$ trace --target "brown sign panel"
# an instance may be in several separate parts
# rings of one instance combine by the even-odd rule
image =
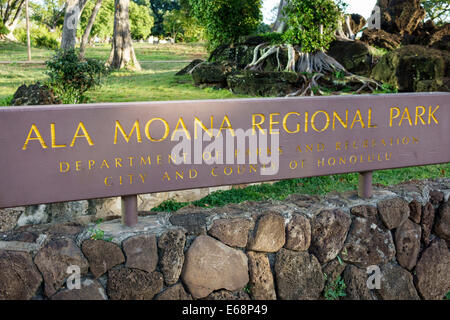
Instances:
[[[0,207],[5,207],[128,195],[293,178],[366,171],[450,162],[450,93],[426,93],[422,94],[370,95],[300,98],[250,99],[135,103],[0,108]],[[267,147],[258,143],[258,150],[250,149],[250,145],[239,148],[226,149],[227,138],[239,136],[239,129],[249,134],[245,141],[251,141],[250,136],[267,137]],[[265,169],[275,168],[275,164],[248,163],[249,155],[267,149],[269,156],[275,155],[275,146],[279,153],[276,174],[263,174]],[[206,148],[220,137],[224,138],[223,163],[208,164],[199,162],[220,158],[221,150]],[[234,151],[236,156],[243,148],[247,152],[246,163],[232,162],[235,157],[224,157]],[[192,147],[190,152],[178,152],[178,160],[172,151],[182,142]],[[202,136],[211,138],[203,140],[203,148],[196,148],[194,141]],[[174,164],[184,158],[182,164]]]

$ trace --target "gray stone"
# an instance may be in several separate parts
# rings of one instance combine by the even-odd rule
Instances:
[[[158,247],[160,250],[160,258],[159,262],[161,270],[164,276],[165,283],[168,285],[175,284],[178,280],[182,271],[183,264],[185,259],[184,252],[184,248],[186,241],[186,236],[182,230],[170,230],[161,235],[158,241]]]
[[[223,219],[215,220],[207,234],[211,235],[227,245],[234,247],[246,247],[248,239],[248,235],[249,231],[252,226],[252,221],[244,218],[236,218],[232,219]]]
[[[89,265],[87,260],[83,255],[81,251],[72,239],[55,239],[46,244],[37,254],[34,261],[43,276],[45,285],[44,292],[47,297],[51,296],[62,287],[66,278],[70,275],[66,272],[69,266],[78,266],[80,269],[81,275],[87,275]]]
[[[345,299],[352,300],[375,300],[367,285],[368,275],[365,271],[357,267],[352,265],[348,265],[345,269],[343,273],[343,279],[346,286],[346,295]]]
[[[311,220],[312,239],[310,251],[317,257],[322,264],[330,261],[336,257],[343,246],[351,223],[351,218],[346,214],[339,210],[335,210],[331,211],[327,210],[328,211],[323,211]]]
[[[107,300],[107,298],[104,289],[98,281],[89,279],[84,279],[81,283],[81,289],[65,289],[60,291],[54,295],[49,299],[53,300]]]
[[[171,223],[175,226],[179,226],[185,228],[190,235],[198,235],[206,233],[206,225],[209,214],[198,212],[199,213],[192,212],[188,213],[174,213],[169,219]]]
[[[284,247],[287,249],[297,251],[306,251],[310,247],[311,241],[311,226],[309,220],[305,216],[298,214],[294,214],[291,220],[288,224],[286,228],[286,242]]]
[[[428,202],[422,209],[422,217],[421,221],[422,233],[422,240],[426,246],[430,243],[430,237],[432,229],[434,224],[435,216],[435,210],[432,204]]]
[[[242,290],[238,290],[233,292],[226,290],[221,290],[212,293],[205,298],[205,300],[216,300],[221,301],[219,300],[232,301],[242,301],[251,300],[248,294]]]
[[[395,231],[395,236],[396,254],[397,260],[401,266],[411,271],[415,266],[417,262],[418,256],[420,249],[421,230],[420,226],[414,223],[408,219]]]
[[[357,217],[353,221],[350,231],[341,253],[342,260],[355,264],[360,267],[366,267],[372,265],[378,265],[389,261],[394,258],[396,253],[392,235],[389,231],[381,229],[380,227],[366,219]]]
[[[434,205],[438,205],[444,200],[444,196],[443,192],[441,192],[437,190],[433,190],[429,192],[430,198],[430,202]]]
[[[206,297],[212,292],[216,290],[223,289],[234,291],[245,287],[249,281],[248,268],[248,258],[243,252],[232,248],[208,236],[199,236],[194,241],[186,253],[185,262],[181,276],[184,283],[188,288],[194,298],[202,298]]]
[[[446,240],[449,245],[450,241],[450,201],[446,201],[448,202],[442,204],[439,209],[438,212],[434,229],[436,235],[440,237],[442,239]]]
[[[318,299],[324,287],[324,276],[323,278],[321,267],[316,257],[306,252],[299,252],[283,249],[281,249],[276,256],[275,269],[278,297],[283,300],[311,300]]]
[[[186,292],[182,284],[178,283],[168,288],[156,296],[155,300],[192,300],[192,296]]]
[[[88,260],[90,269],[95,278],[99,277],[115,266],[121,264],[126,261],[122,251],[119,246],[113,243],[101,240],[87,240],[82,243],[82,251]]]
[[[265,253],[261,253],[253,252],[249,251],[247,253],[249,265],[250,283],[250,287],[251,295],[253,300],[276,300],[276,294],[274,285],[274,281],[268,258]]]
[[[377,294],[384,300],[418,300],[420,299],[414,286],[413,281],[413,277],[409,272],[397,265],[391,263],[381,266],[382,279],[381,277],[381,286],[380,290],[377,290]]]
[[[19,217],[24,213],[25,209],[24,207],[17,207],[19,208],[14,208],[0,209],[0,232],[8,231],[13,229],[16,227]]]
[[[112,269],[108,273],[108,278],[107,291],[108,295],[111,300],[150,300],[163,289],[163,278],[162,274],[156,271],[151,273],[146,272],[141,270],[128,268],[122,266]]]
[[[345,269],[347,265],[346,263],[337,259],[335,259],[326,264],[323,268],[323,273],[327,275],[326,284],[330,284],[336,281]]]
[[[126,256],[126,267],[131,268],[139,269],[147,272],[151,272],[155,271],[158,261],[158,252],[155,235],[142,235],[138,236],[132,237],[123,242],[122,246]]]
[[[0,300],[28,300],[32,298],[42,283],[42,277],[34,264],[30,254],[23,252],[5,251],[0,249]]]
[[[285,243],[285,231],[284,218],[280,214],[274,213],[267,213],[259,217],[254,230],[251,234],[248,242],[247,249],[252,251],[267,252],[277,252]]]
[[[410,211],[408,202],[402,198],[396,198],[392,199],[384,200],[378,202],[378,210],[380,214],[382,220],[386,227],[390,230],[394,229],[400,226],[409,216]]]
[[[419,201],[415,200],[414,200],[409,204],[410,210],[410,219],[414,222],[418,224],[420,224],[421,220],[422,210],[422,205]]]
[[[437,239],[423,252],[416,267],[416,272],[417,280],[416,287],[423,298],[429,300],[441,300],[450,290],[450,252],[444,240]]]

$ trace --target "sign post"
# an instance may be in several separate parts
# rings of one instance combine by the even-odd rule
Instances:
[[[138,216],[137,199],[137,195],[132,195],[130,196],[125,196],[121,197],[122,222],[125,226],[130,227],[135,226],[138,222]]]
[[[372,178],[373,174],[372,170],[367,172],[361,172],[359,175],[359,180],[358,195],[360,198],[367,199],[371,198],[373,193]]]

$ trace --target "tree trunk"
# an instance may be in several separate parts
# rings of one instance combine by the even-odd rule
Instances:
[[[130,29],[129,12],[129,8],[130,0],[115,0],[114,34],[113,36],[111,53],[107,63],[112,69],[120,69],[124,68],[132,70],[141,70],[140,64],[137,60],[132,44]]]
[[[76,35],[79,19],[87,1],[88,0],[67,0],[66,5],[64,21],[62,35],[61,45],[61,49],[66,50],[74,49],[76,44]]]
[[[89,40],[90,33],[91,31],[97,15],[100,9],[103,0],[97,0],[96,4],[89,19],[86,29],[82,37],[81,45],[80,46],[80,51],[79,55],[81,59],[83,59],[85,55],[85,50]]]
[[[25,3],[25,0],[23,0],[17,4],[11,4],[11,6],[8,5],[8,6],[2,18],[4,23],[7,28],[9,32],[7,36],[6,34],[6,39],[8,39],[12,41],[17,41],[13,33],[20,19],[22,9]],[[12,17],[12,13],[16,5],[17,5],[16,14]],[[7,22],[10,21],[11,19],[11,22]]]
[[[26,1],[26,22],[27,40],[27,47],[28,61],[31,61],[31,48],[30,31],[30,26],[29,15],[29,11],[28,0],[24,0]]]
[[[288,0],[280,0],[280,4],[279,4],[277,16],[276,20],[272,29],[274,32],[281,33],[287,30],[287,25],[285,21],[284,22],[285,17],[284,13],[284,9],[288,4]]]

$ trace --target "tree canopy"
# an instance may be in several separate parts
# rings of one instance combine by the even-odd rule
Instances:
[[[300,45],[302,51],[312,53],[323,49],[327,49],[329,45],[335,38],[334,34],[337,27],[338,19],[340,19],[340,11],[336,4],[331,0],[290,0],[288,4],[285,8],[285,16],[287,28],[282,37],[285,43],[293,45]]]
[[[239,0],[190,0],[189,3],[192,9],[194,15],[205,28],[206,36],[211,46],[215,47],[221,44],[232,44],[236,42],[240,36],[247,35],[255,31],[262,21],[262,14],[261,12],[262,0],[249,0],[245,1]]]
[[[427,18],[428,18],[432,20],[436,23],[438,24],[442,24],[450,21],[450,0],[422,0],[422,5],[424,8],[427,14]]]

